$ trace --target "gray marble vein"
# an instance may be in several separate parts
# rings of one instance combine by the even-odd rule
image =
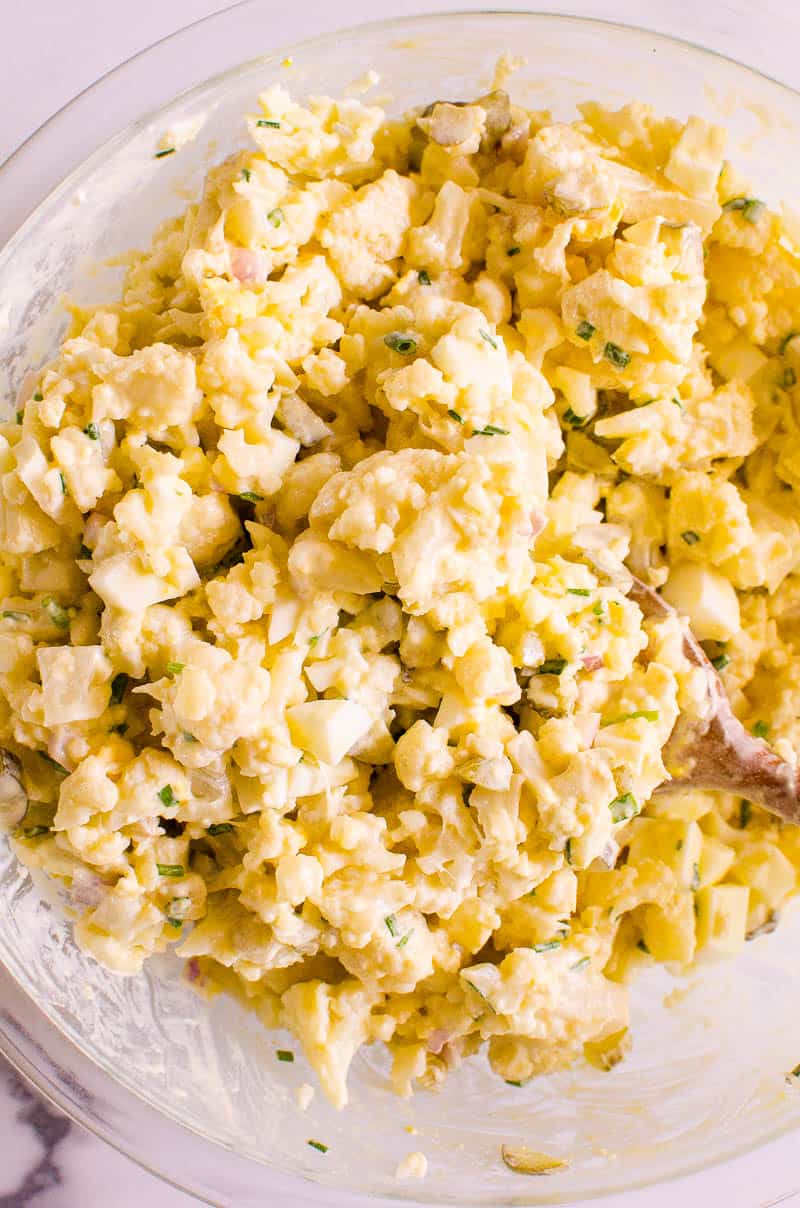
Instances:
[[[62,1113],[45,1102],[23,1082],[0,1057],[0,1208],[107,1208],[112,1199],[115,1208],[191,1208],[199,1201],[168,1186],[68,1120]]]

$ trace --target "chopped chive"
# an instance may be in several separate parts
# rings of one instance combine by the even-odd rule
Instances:
[[[42,835],[50,833],[50,828],[43,825],[33,825],[22,828],[22,835],[26,838],[31,838],[38,837]]]
[[[598,601],[592,608],[593,613],[599,617],[604,615],[605,607],[603,601]]]
[[[59,774],[66,776],[69,775],[68,770],[45,752],[39,752],[40,757]]]
[[[250,491],[239,492],[239,498],[251,502],[259,502],[264,500],[264,496],[258,493]]]
[[[711,664],[718,672],[724,670],[730,663],[730,657],[724,652],[711,660]]]
[[[416,339],[407,333],[396,331],[384,335],[384,344],[392,350],[405,355],[413,355],[417,350],[417,343]]]
[[[507,256],[513,257],[521,253],[521,246],[515,245],[508,248],[506,252]]]
[[[257,119],[256,124],[257,127],[263,127],[279,129],[280,127],[280,121],[267,119]]]
[[[497,341],[489,332],[484,329],[480,329],[479,334],[483,340],[493,348],[498,350],[499,346]]]
[[[793,387],[797,381],[797,376],[795,370],[790,367],[785,369],[781,381],[782,386],[787,389]]]
[[[722,207],[724,212],[740,212],[743,219],[751,224],[757,224],[766,207],[764,202],[754,198],[736,197],[726,202]]]
[[[533,951],[537,953],[541,953],[557,949],[561,946],[561,940],[557,939],[545,942],[532,944]]]
[[[767,723],[762,720],[757,720],[753,727],[753,734],[757,737],[762,738],[766,738],[769,732],[769,727]]]
[[[2,617],[17,622],[26,622],[30,620],[30,614],[23,612],[12,610],[4,610],[2,613]]]
[[[570,426],[575,428],[584,426],[588,420],[587,416],[578,415],[571,407],[568,407],[563,414],[563,421]]]
[[[565,857],[567,864],[572,865],[572,837],[567,838],[564,850]]]
[[[168,156],[176,152],[176,148],[173,146],[156,152],[154,158],[159,159]]]
[[[199,740],[191,733],[187,731],[183,731],[181,736],[184,742],[189,743],[197,743]]]
[[[167,784],[160,789],[157,794],[163,805],[169,808],[176,807],[180,804],[175,796],[171,785]]]
[[[522,1088],[524,1084],[522,1081],[505,1079],[505,1084],[513,1086],[517,1088]]]
[[[691,546],[697,543],[701,540],[700,536],[696,531],[690,530],[686,530],[681,533],[681,538],[686,544]]]
[[[156,863],[156,867],[159,875],[166,877],[180,877],[184,876],[184,866],[180,864],[168,864]]]
[[[33,400],[37,402],[43,401],[43,395],[39,389],[33,395]]]
[[[431,279],[429,273],[424,269],[418,271],[418,281],[420,285],[429,286],[431,283]]]
[[[752,804],[749,799],[741,798],[739,808],[739,825],[740,829],[746,829],[752,816]]]
[[[659,710],[638,710],[612,718],[601,720],[601,728],[603,728],[623,723],[630,720],[643,719],[653,723],[659,719]]]
[[[490,1006],[492,1006],[491,1002],[483,991],[473,982],[466,978],[464,978],[465,983],[485,1002]]]
[[[320,640],[321,634],[313,635],[309,640],[309,646],[314,647],[318,642]]]
[[[241,175],[242,179],[246,182],[250,182],[251,178],[251,170],[245,166],[241,171]]]
[[[91,560],[93,556],[92,552],[86,545],[82,543],[79,548],[79,552],[78,557],[81,560]]]
[[[570,967],[571,970],[574,971],[581,969],[587,966],[590,962],[590,958],[587,956],[582,958]]]
[[[633,796],[630,792],[626,792],[613,800],[609,805],[612,816],[612,820],[617,823],[627,820],[639,813],[639,808]]]
[[[449,417],[457,422],[457,423],[461,424],[465,423],[463,417],[456,411],[452,409],[448,409],[447,413]]]
[[[536,675],[561,675],[567,665],[568,660],[561,658],[552,658],[544,661],[536,670]]]
[[[646,954],[650,954],[650,950],[644,939],[641,937],[637,943],[637,947]]]
[[[21,425],[23,421],[24,412],[21,410],[16,410],[16,421],[17,425]]]
[[[295,1059],[293,1051],[279,1049],[276,1052],[277,1061],[288,1063],[293,1063]]]
[[[690,886],[691,892],[697,892],[700,887],[700,872],[698,863],[694,862],[692,865],[692,876]]]
[[[800,1079],[800,1064],[797,1064],[786,1076],[786,1080],[793,1079]]]
[[[235,828],[230,822],[223,822],[221,823],[215,823],[208,826],[207,833],[212,836],[217,836],[219,835],[233,832]]]
[[[100,436],[99,430],[97,426],[94,422],[90,422],[84,429],[84,433],[91,439],[96,441],[99,440]]]
[[[267,218],[271,225],[276,228],[280,227],[282,225],[285,216],[283,210],[279,207],[275,207],[267,214]]]
[[[591,594],[590,589],[582,588],[567,588],[567,592],[576,596],[585,597],[589,597]]]
[[[311,1139],[306,1143],[313,1148],[324,1154],[328,1152],[328,1146],[316,1140]]]
[[[784,354],[789,343],[800,333],[796,330],[792,329],[787,334],[781,341],[779,347],[779,355],[784,355]]]
[[[396,937],[398,933],[395,914],[391,914],[386,916],[384,920],[386,926],[391,936]]]
[[[676,851],[681,851],[683,847],[684,843],[683,839],[679,839],[676,843]]]
[[[55,600],[52,596],[49,595],[42,598],[42,606],[44,610],[49,616],[52,623],[58,628],[63,630],[69,628],[70,623],[68,614]]]
[[[596,331],[595,326],[586,320],[582,320],[577,326],[575,330],[577,337],[585,341],[589,341]]]
[[[68,493],[68,490],[66,480],[64,476],[63,472],[59,471],[59,476],[62,493],[65,497]]]
[[[492,424],[486,424],[483,428],[474,430],[472,435],[479,436],[508,435],[510,434],[509,430],[503,428]]]
[[[167,915],[166,919],[166,923],[173,928],[177,930],[181,929],[183,925],[183,921],[182,919]]]
[[[603,355],[609,361],[616,367],[621,369],[625,368],[630,364],[631,356],[617,345],[609,341],[605,345]]]
[[[413,932],[413,928],[412,930],[405,934],[398,942],[396,946],[398,949],[404,947],[408,942]]]
[[[171,661],[166,664],[166,672],[169,677],[173,677],[181,673],[185,666],[184,662]]]
[[[684,410],[683,405],[680,399],[674,396],[670,401],[682,411]]]
[[[120,672],[111,680],[110,697],[110,704],[120,704],[127,689],[129,681],[129,676],[125,673]]]

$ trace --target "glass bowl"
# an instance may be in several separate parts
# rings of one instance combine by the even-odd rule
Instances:
[[[482,1058],[472,1058],[442,1090],[399,1102],[387,1089],[385,1054],[373,1048],[359,1055],[351,1072],[351,1107],[338,1114],[318,1095],[305,1113],[297,1107],[292,1089],[312,1076],[303,1059],[281,1065],[274,1052],[286,1039],[267,1032],[231,1000],[202,1001],[185,985],[177,960],[159,957],[140,977],[125,979],[108,973],[76,950],[54,889],[28,877],[0,841],[0,1049],[50,1098],[78,1120],[163,1177],[215,1204],[360,1204],[374,1196],[486,1205],[572,1203],[705,1170],[690,1181],[704,1202],[736,1203],[745,1181],[761,1204],[790,1192],[800,1104],[783,1077],[800,1059],[794,1026],[800,1002],[799,915],[791,914],[777,933],[750,944],[740,958],[676,980],[661,968],[642,978],[633,991],[634,1052],[610,1074],[581,1067],[514,1089],[492,1076]],[[724,121],[731,131],[731,154],[770,201],[800,196],[800,95],[732,61],[666,37],[602,22],[544,15],[474,13],[409,18],[339,32],[245,62],[184,93],[105,143],[51,193],[0,253],[0,396],[11,402],[26,371],[51,355],[64,325],[60,297],[99,300],[115,296],[120,270],[102,266],[114,254],[148,243],[155,224],[198,193],[206,167],[247,141],[242,118],[261,89],[276,79],[296,94],[341,93],[370,67],[381,75],[376,92],[392,113],[436,97],[468,97],[489,88],[496,60],[507,51],[526,57],[510,84],[516,100],[570,118],[578,101],[591,98],[616,105],[637,98],[677,117],[695,113]],[[268,38],[270,0],[252,1],[163,42],[79,98],[76,111],[105,122],[146,61],[163,89],[186,81],[186,63],[239,64]],[[570,1168],[547,1179],[520,1178],[498,1161],[501,1142],[515,1142],[571,1158]],[[159,137],[178,121],[202,118],[198,136],[166,160],[153,159]],[[396,1162],[414,1148],[426,1152],[430,1171],[424,1184],[395,1181]],[[31,147],[11,159],[0,176],[6,197],[31,178]],[[636,1195],[641,1206],[674,1203],[677,1189],[649,1189]],[[709,1170],[770,1141],[754,1158]],[[325,1155],[309,1147],[311,1137],[329,1145]]]

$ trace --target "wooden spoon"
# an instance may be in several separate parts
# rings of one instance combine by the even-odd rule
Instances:
[[[684,625],[684,652],[687,658],[706,673],[709,709],[705,717],[696,720],[680,716],[664,750],[664,761],[672,779],[661,787],[665,789],[683,785],[689,788],[733,792],[758,804],[768,811],[789,822],[800,823],[800,778],[796,769],[776,755],[764,741],[751,735],[734,715],[720,678],[688,626]],[[639,606],[646,617],[656,618],[679,614],[653,590],[633,576],[633,584],[627,595]]]

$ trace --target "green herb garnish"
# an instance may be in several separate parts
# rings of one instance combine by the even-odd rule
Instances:
[[[278,1060],[282,1062],[291,1063],[295,1061],[294,1053],[290,1050],[276,1050],[276,1056]]]
[[[639,813],[639,808],[633,796],[630,792],[626,792],[613,800],[609,806],[612,816],[612,820],[617,823],[627,820]]]
[[[594,325],[584,319],[583,321],[579,322],[575,330],[577,337],[588,342],[595,333],[596,329]]]
[[[739,808],[739,825],[740,829],[745,829],[748,825],[752,815],[752,803],[747,799],[741,798]]]
[[[262,495],[252,491],[239,492],[239,498],[251,502],[258,502],[263,501],[264,497]]]
[[[251,170],[245,166],[241,171],[241,176],[244,181],[249,183],[251,179]]]
[[[176,148],[173,146],[156,152],[154,158],[159,159],[168,156],[176,152]]]
[[[764,202],[754,198],[736,197],[723,204],[722,208],[723,212],[740,212],[743,219],[751,224],[757,224],[766,207]]]
[[[184,866],[180,864],[167,864],[157,863],[156,867],[159,875],[166,877],[174,877],[176,878],[184,876]]]
[[[408,942],[410,938],[413,933],[413,929],[405,934],[398,942],[396,946],[398,949],[404,947]]]
[[[429,286],[431,283],[431,279],[429,273],[424,269],[418,271],[418,281],[420,285]]]
[[[313,1148],[324,1154],[328,1152],[328,1146],[316,1140],[311,1139],[306,1143]]]
[[[474,430],[472,435],[479,436],[508,435],[510,434],[509,430],[503,428],[492,424],[486,424],[483,428]]]
[[[207,833],[212,836],[216,836],[233,832],[235,828],[230,822],[222,822],[220,823],[215,823],[208,826]]]
[[[692,876],[690,886],[691,892],[697,892],[700,887],[700,872],[698,863],[695,861],[692,865]]]
[[[30,615],[23,612],[11,610],[4,610],[2,613],[2,617],[16,622],[26,622],[30,620]]]
[[[510,257],[513,257],[521,253],[522,248],[518,245],[513,245],[507,249],[506,255]]]
[[[395,914],[391,914],[386,916],[384,920],[386,926],[391,936],[396,938],[398,932]]]
[[[33,395],[33,401],[39,402],[43,401],[43,395],[39,389]]]
[[[59,471],[59,477],[62,493],[65,497],[68,493],[68,490],[66,480],[64,476],[63,472]]]
[[[711,660],[712,666],[719,672],[725,669],[730,663],[730,657],[724,652]]]
[[[410,335],[406,333],[396,331],[384,335],[384,344],[392,350],[404,355],[413,355],[417,350],[417,341]]]
[[[507,1085],[510,1085],[517,1088],[522,1088],[524,1084],[523,1085],[523,1081],[511,1080],[506,1079],[505,1081]]]
[[[637,947],[646,954],[650,954],[650,950],[644,939],[641,937],[637,943]]]
[[[653,723],[659,719],[659,710],[638,710],[614,718],[604,719],[600,723],[602,728],[623,723],[630,720],[643,719]]]
[[[463,417],[456,411],[452,409],[448,409],[447,413],[449,417],[457,422],[457,423],[461,424],[465,423]]]
[[[567,588],[567,592],[576,596],[585,597],[589,597],[591,594],[590,589],[582,588]]]
[[[94,422],[90,422],[84,429],[84,433],[91,439],[96,441],[99,440],[100,436],[99,430],[97,426]]]
[[[584,426],[588,420],[587,416],[578,415],[571,407],[568,407],[563,414],[563,421],[571,427],[576,428]]]
[[[693,545],[697,543],[701,540],[700,536],[696,531],[690,530],[686,530],[681,533],[682,540],[688,545]]]
[[[757,737],[762,738],[766,738],[769,732],[769,727],[767,723],[762,720],[757,720],[753,727],[753,734]]]
[[[23,410],[16,410],[16,421],[17,425],[22,425],[24,413]]]
[[[48,595],[42,598],[42,606],[44,610],[48,615],[52,623],[58,628],[64,630],[69,628],[70,622],[68,614],[58,603],[53,597]]]
[[[169,677],[173,677],[181,673],[185,666],[184,662],[175,661],[171,661],[166,664],[166,673]]]
[[[263,127],[279,129],[280,127],[280,121],[267,119],[257,119],[256,124],[257,127]]]
[[[45,752],[39,752],[40,757],[59,774],[66,776],[70,774],[68,770]]]
[[[604,602],[599,601],[593,606],[592,611],[596,616],[601,617],[604,615],[605,607]]]
[[[120,704],[127,689],[129,681],[129,676],[125,673],[120,672],[111,680],[110,697],[110,704]]]
[[[497,341],[489,332],[484,329],[480,329],[479,334],[483,340],[493,348],[498,350],[499,346]]]
[[[282,225],[285,216],[283,210],[279,207],[274,207],[267,215],[267,219],[274,228],[278,228]]]
[[[791,329],[781,341],[779,347],[779,355],[784,355],[786,349],[788,345],[794,338],[800,334],[797,330]]]
[[[163,805],[169,808],[176,807],[180,804],[175,796],[171,785],[167,784],[160,789],[157,794]]]
[[[561,658],[552,658],[544,661],[536,670],[536,675],[561,675],[567,665],[568,660]]]
[[[537,953],[541,953],[557,949],[561,946],[561,940],[557,939],[532,945],[533,951]]]
[[[180,930],[183,925],[183,920],[178,918],[173,917],[168,915],[165,922],[175,930]]]
[[[606,342],[603,355],[608,360],[616,367],[620,369],[626,368],[630,364],[631,356],[617,345],[611,342]]]
[[[590,959],[587,955],[586,957],[582,958],[570,967],[571,971],[575,971],[585,967],[590,963]]]
[[[42,835],[50,833],[50,828],[43,825],[31,825],[33,826],[23,827],[21,833],[26,838],[31,838],[38,837]]]
[[[567,864],[572,865],[572,841],[571,837],[566,840],[564,851],[565,857]]]

